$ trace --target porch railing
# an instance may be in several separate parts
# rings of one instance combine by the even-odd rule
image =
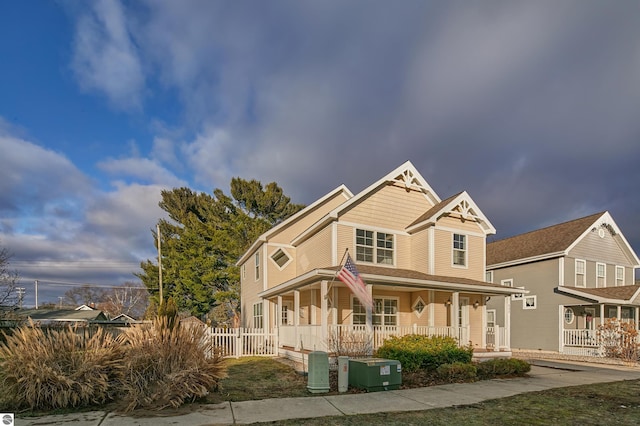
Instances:
[[[222,356],[227,357],[256,356],[276,356],[278,353],[278,333],[272,330],[268,331],[263,329],[247,328],[209,328],[207,332],[211,347],[211,349],[219,351]]]
[[[486,338],[486,347],[495,351],[499,351],[505,349],[509,349],[508,333],[506,328],[497,325],[492,327],[487,327]]]

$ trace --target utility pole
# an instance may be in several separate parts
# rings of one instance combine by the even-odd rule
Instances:
[[[20,309],[22,309],[23,305],[23,301],[25,290],[25,288],[21,287],[17,287],[16,289],[18,294],[19,306]]]
[[[35,280],[35,308],[37,311],[38,307],[38,280]]]
[[[158,223],[157,225],[157,239],[158,255],[159,285],[160,305],[163,301],[163,289],[162,274],[161,251],[161,240],[160,227]]]

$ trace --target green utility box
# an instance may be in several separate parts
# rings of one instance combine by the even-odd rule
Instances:
[[[310,393],[324,393],[329,392],[330,388],[329,381],[329,366],[328,355],[326,352],[318,351],[309,353],[308,360],[309,365],[308,376],[308,383],[307,388]]]
[[[370,391],[397,390],[401,384],[401,365],[399,361],[376,358],[368,358],[364,359],[349,359],[349,386],[363,389]]]

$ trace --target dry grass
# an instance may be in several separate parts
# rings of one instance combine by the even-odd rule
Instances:
[[[101,404],[114,399],[114,384],[120,381],[122,371],[120,361],[122,352],[120,347],[109,334],[100,329],[91,338],[86,338],[71,327],[45,332],[31,322],[28,326],[19,328],[11,335],[6,337],[6,343],[0,346],[0,395],[2,406],[17,409],[27,408],[33,410],[51,409]]]
[[[134,326],[118,338],[127,348],[127,356],[123,359],[124,375],[122,389],[125,396],[121,401],[126,412],[137,408],[160,409],[167,407],[177,407],[188,401],[207,395],[225,375],[225,367],[219,355],[207,356],[210,352],[203,327],[181,325],[173,326],[166,317],[158,317],[151,326]]]

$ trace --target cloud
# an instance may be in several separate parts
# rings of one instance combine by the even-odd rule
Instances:
[[[130,178],[138,182],[156,183],[172,187],[187,186],[186,182],[178,178],[161,164],[149,158],[131,157],[132,158],[113,159],[109,159],[102,161],[97,164],[98,168],[112,175],[121,178]]]
[[[127,110],[137,110],[141,108],[144,91],[145,79],[141,61],[138,55],[136,46],[131,36],[123,8],[118,0],[99,0],[90,4],[87,9],[82,10],[77,20],[72,67],[82,89],[104,94],[114,106]]]

